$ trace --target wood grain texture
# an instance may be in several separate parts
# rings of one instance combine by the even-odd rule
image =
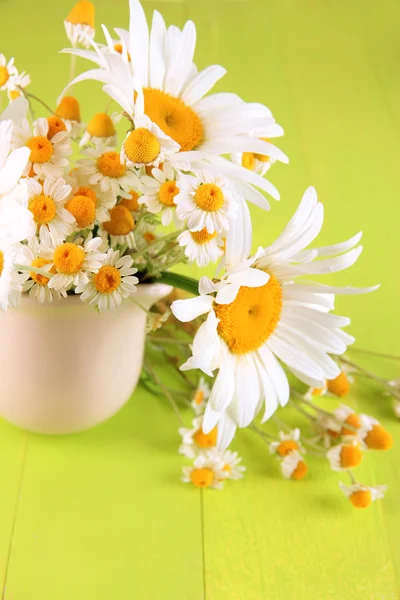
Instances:
[[[244,482],[230,482],[225,491],[203,493],[178,483],[182,461],[177,455],[177,422],[167,404],[140,389],[116,418],[91,432],[65,438],[28,436],[4,423],[0,424],[0,583],[7,577],[4,600],[161,600],[394,600],[400,597],[400,521],[399,514],[400,466],[399,424],[394,421],[388,400],[373,386],[360,381],[347,403],[378,417],[398,441],[389,454],[368,453],[357,477],[366,483],[390,485],[387,497],[366,511],[355,511],[338,490],[338,481],[346,480],[315,459],[307,458],[311,473],[305,482],[282,482],[277,461],[268,456],[268,448],[248,431],[240,432],[234,445],[243,455],[248,471]],[[215,89],[236,91],[246,100],[266,103],[287,132],[279,144],[292,160],[290,166],[276,165],[269,175],[283,198],[267,216],[255,208],[255,246],[271,242],[293,213],[307,185],[314,184],[327,212],[320,244],[336,243],[363,229],[366,248],[359,262],[346,274],[332,275],[331,282],[367,285],[382,282],[382,290],[368,297],[338,298],[338,312],[352,316],[352,331],[361,346],[400,354],[398,221],[400,217],[400,114],[398,108],[400,81],[398,28],[400,5],[396,0],[369,1],[325,0],[145,0],[147,14],[158,7],[169,22],[181,26],[188,17],[195,21],[198,31],[197,61],[200,68],[215,63],[227,66],[228,74]],[[68,57],[55,54],[64,45],[62,20],[70,8],[71,0],[42,0],[35,8],[29,0],[0,3],[0,51],[16,56],[17,63],[33,76],[32,90],[53,105],[68,72]],[[122,27],[128,19],[127,0],[96,0],[99,22]],[[84,84],[77,90],[86,120],[100,100],[98,84]],[[365,360],[365,364],[391,377],[400,376],[399,369],[383,361]]]

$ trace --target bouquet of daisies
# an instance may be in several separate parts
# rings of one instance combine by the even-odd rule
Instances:
[[[291,220],[276,240],[268,240],[252,255],[252,227],[249,203],[268,212],[271,198],[279,200],[279,192],[265,176],[275,161],[289,162],[274,141],[284,133],[268,108],[260,103],[246,103],[234,93],[212,93],[213,86],[225,75],[224,67],[213,65],[199,72],[193,60],[196,41],[196,26],[189,20],[182,29],[167,26],[156,10],[149,29],[140,0],[130,0],[130,30],[103,28],[104,43],[95,42],[94,6],[88,0],[79,1],[64,22],[70,45],[72,77],[54,109],[28,92],[29,77],[0,55],[0,90],[6,91],[10,102],[0,121],[0,308],[16,307],[23,292],[39,302],[65,301],[71,293],[101,311],[117,309],[123,301],[133,300],[138,283],[161,281],[186,291],[194,297],[177,297],[159,313],[150,314],[150,331],[166,324],[164,340],[170,341],[172,329],[195,335],[183,352],[182,378],[193,390],[192,408],[197,415],[192,429],[181,427],[182,453],[194,462],[184,469],[183,479],[201,487],[221,487],[225,479],[243,476],[238,455],[227,450],[238,428],[252,426],[280,460],[283,476],[299,480],[307,473],[303,455],[307,447],[328,458],[333,469],[348,470],[360,462],[364,448],[391,446],[390,436],[372,417],[359,416],[346,405],[329,414],[314,403],[314,397],[327,392],[342,396],[337,389],[350,384],[346,372],[358,369],[342,355],[355,339],[344,330],[351,320],[333,313],[335,294],[364,294],[377,288],[334,287],[320,282],[319,276],[351,268],[361,254],[360,232],[348,240],[324,247],[312,246],[323,225],[324,211],[313,188],[307,189]],[[300,430],[282,426],[278,436],[272,436],[252,424],[258,414],[265,423],[283,406],[290,402],[307,414],[316,436],[300,443]],[[82,123],[79,102],[70,90],[83,80],[100,81],[109,99],[106,109]],[[215,268],[214,278],[205,275],[198,281],[169,270],[180,262]],[[144,368],[143,382],[160,387],[177,410],[182,392],[169,391],[150,365]],[[354,479],[344,493],[362,498],[360,505],[380,496],[383,490],[358,484]],[[74,79],[73,69],[77,56],[93,64]],[[306,392],[297,392],[289,384],[289,376],[305,384]],[[46,115],[36,119],[33,107],[38,100]],[[185,373],[197,369],[207,378],[198,381]],[[117,134],[120,121],[126,133],[119,144]],[[161,341],[152,333],[149,343],[156,347]]]

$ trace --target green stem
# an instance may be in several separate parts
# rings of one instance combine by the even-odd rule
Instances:
[[[145,363],[145,367],[153,379],[155,383],[159,386],[170,403],[177,417],[181,427],[185,426],[179,409],[174,398],[160,378],[158,376],[154,369],[147,363]]]
[[[44,108],[53,115],[55,114],[53,110],[42,100],[37,96],[29,92],[24,91],[22,88],[18,88],[28,99],[31,98],[36,101],[40,103]]]
[[[16,264],[14,265],[17,271],[24,271],[33,272],[37,274],[41,275],[47,278],[48,279],[50,279],[53,275],[52,273],[31,265],[24,265]]]
[[[188,292],[195,296],[199,295],[198,294],[198,286],[199,282],[195,279],[182,275],[166,271],[163,271],[160,278],[157,279],[157,282],[163,283]]]
[[[174,232],[157,239],[146,246],[141,250],[137,252],[133,255],[134,259],[148,252],[148,250],[160,244],[160,243],[164,243],[170,239],[172,239],[177,236],[181,232]]]

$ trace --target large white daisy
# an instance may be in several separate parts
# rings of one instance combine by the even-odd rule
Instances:
[[[237,427],[247,427],[264,405],[263,420],[269,419],[279,404],[285,405],[289,398],[289,386],[287,376],[280,363],[285,364],[300,380],[314,387],[323,387],[325,380],[335,378],[341,370],[329,354],[342,354],[355,339],[340,329],[350,324],[349,318],[329,314],[333,307],[334,294],[366,293],[377,288],[337,288],[298,278],[305,276],[326,274],[346,269],[356,261],[362,249],[358,244],[361,233],[341,244],[313,249],[306,249],[319,233],[323,220],[323,205],[319,203],[314,188],[308,188],[298,209],[284,231],[272,245],[257,254],[252,268],[247,269],[245,278],[240,266],[234,267],[228,286],[226,280],[216,284],[204,277],[200,282],[199,291],[201,295],[193,299],[176,301],[171,308],[178,320],[189,321],[202,314],[208,314],[208,318],[196,334],[192,348],[193,356],[183,365],[182,369],[199,368],[208,374],[220,369],[206,408],[204,430],[208,431],[218,424],[220,447],[226,447],[230,442]],[[246,279],[250,270],[257,274],[258,286],[250,287]],[[260,280],[260,273],[267,277],[267,281]]]
[[[30,151],[29,161],[23,174],[29,177],[39,176],[42,179],[48,176],[61,177],[65,168],[70,164],[68,158],[72,152],[71,146],[67,132],[61,131],[48,140],[49,124],[46,118],[40,118],[33,123],[33,130],[27,118],[23,120],[21,126],[15,126],[13,130],[12,143],[13,148],[27,147]]]

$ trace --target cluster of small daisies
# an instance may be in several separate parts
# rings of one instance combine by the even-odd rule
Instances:
[[[0,308],[16,307],[23,293],[41,302],[62,301],[73,293],[103,311],[116,309],[124,300],[133,299],[137,284],[161,279],[191,292],[194,297],[177,299],[170,308],[175,318],[184,324],[201,320],[182,371],[197,369],[215,381],[192,429],[184,432],[183,452],[195,463],[185,471],[185,478],[202,487],[220,487],[225,478],[237,478],[242,472],[237,456],[225,453],[238,428],[249,426],[259,414],[262,423],[270,419],[278,407],[287,405],[290,397],[289,373],[320,395],[341,377],[341,357],[355,338],[345,331],[351,319],[333,313],[336,294],[364,294],[377,288],[338,287],[321,282],[321,276],[350,268],[361,255],[361,232],[347,240],[327,246],[313,246],[323,224],[324,210],[313,188],[307,189],[296,212],[280,236],[252,253],[252,226],[248,203],[269,211],[268,196],[279,200],[279,192],[265,176],[274,162],[288,163],[287,157],[272,141],[284,133],[268,108],[258,103],[247,103],[234,93],[210,93],[214,85],[227,73],[224,68],[215,64],[199,71],[194,61],[196,30],[191,20],[181,29],[167,25],[156,10],[149,28],[140,0],[130,0],[130,30],[103,28],[104,42],[95,42],[95,8],[89,0],[79,0],[65,20],[72,66],[78,56],[95,64],[70,81],[48,116],[29,121],[27,111],[35,97],[25,89],[30,80],[0,54],[0,91],[6,91],[11,102],[0,118]],[[101,82],[110,102],[117,106],[115,113],[98,112],[83,124],[78,98],[70,95],[71,86],[85,80]],[[282,436],[275,450],[285,476],[299,479],[307,472],[296,431],[288,438]],[[217,262],[215,279],[204,276],[194,285],[189,277],[169,273],[168,269],[181,262],[195,263],[201,268]],[[122,143],[118,143],[117,124],[122,118],[126,132]],[[157,329],[164,321],[153,317],[149,330]],[[299,447],[281,454],[279,444]],[[350,448],[362,448],[359,438]],[[74,144],[78,159],[71,159]]]

